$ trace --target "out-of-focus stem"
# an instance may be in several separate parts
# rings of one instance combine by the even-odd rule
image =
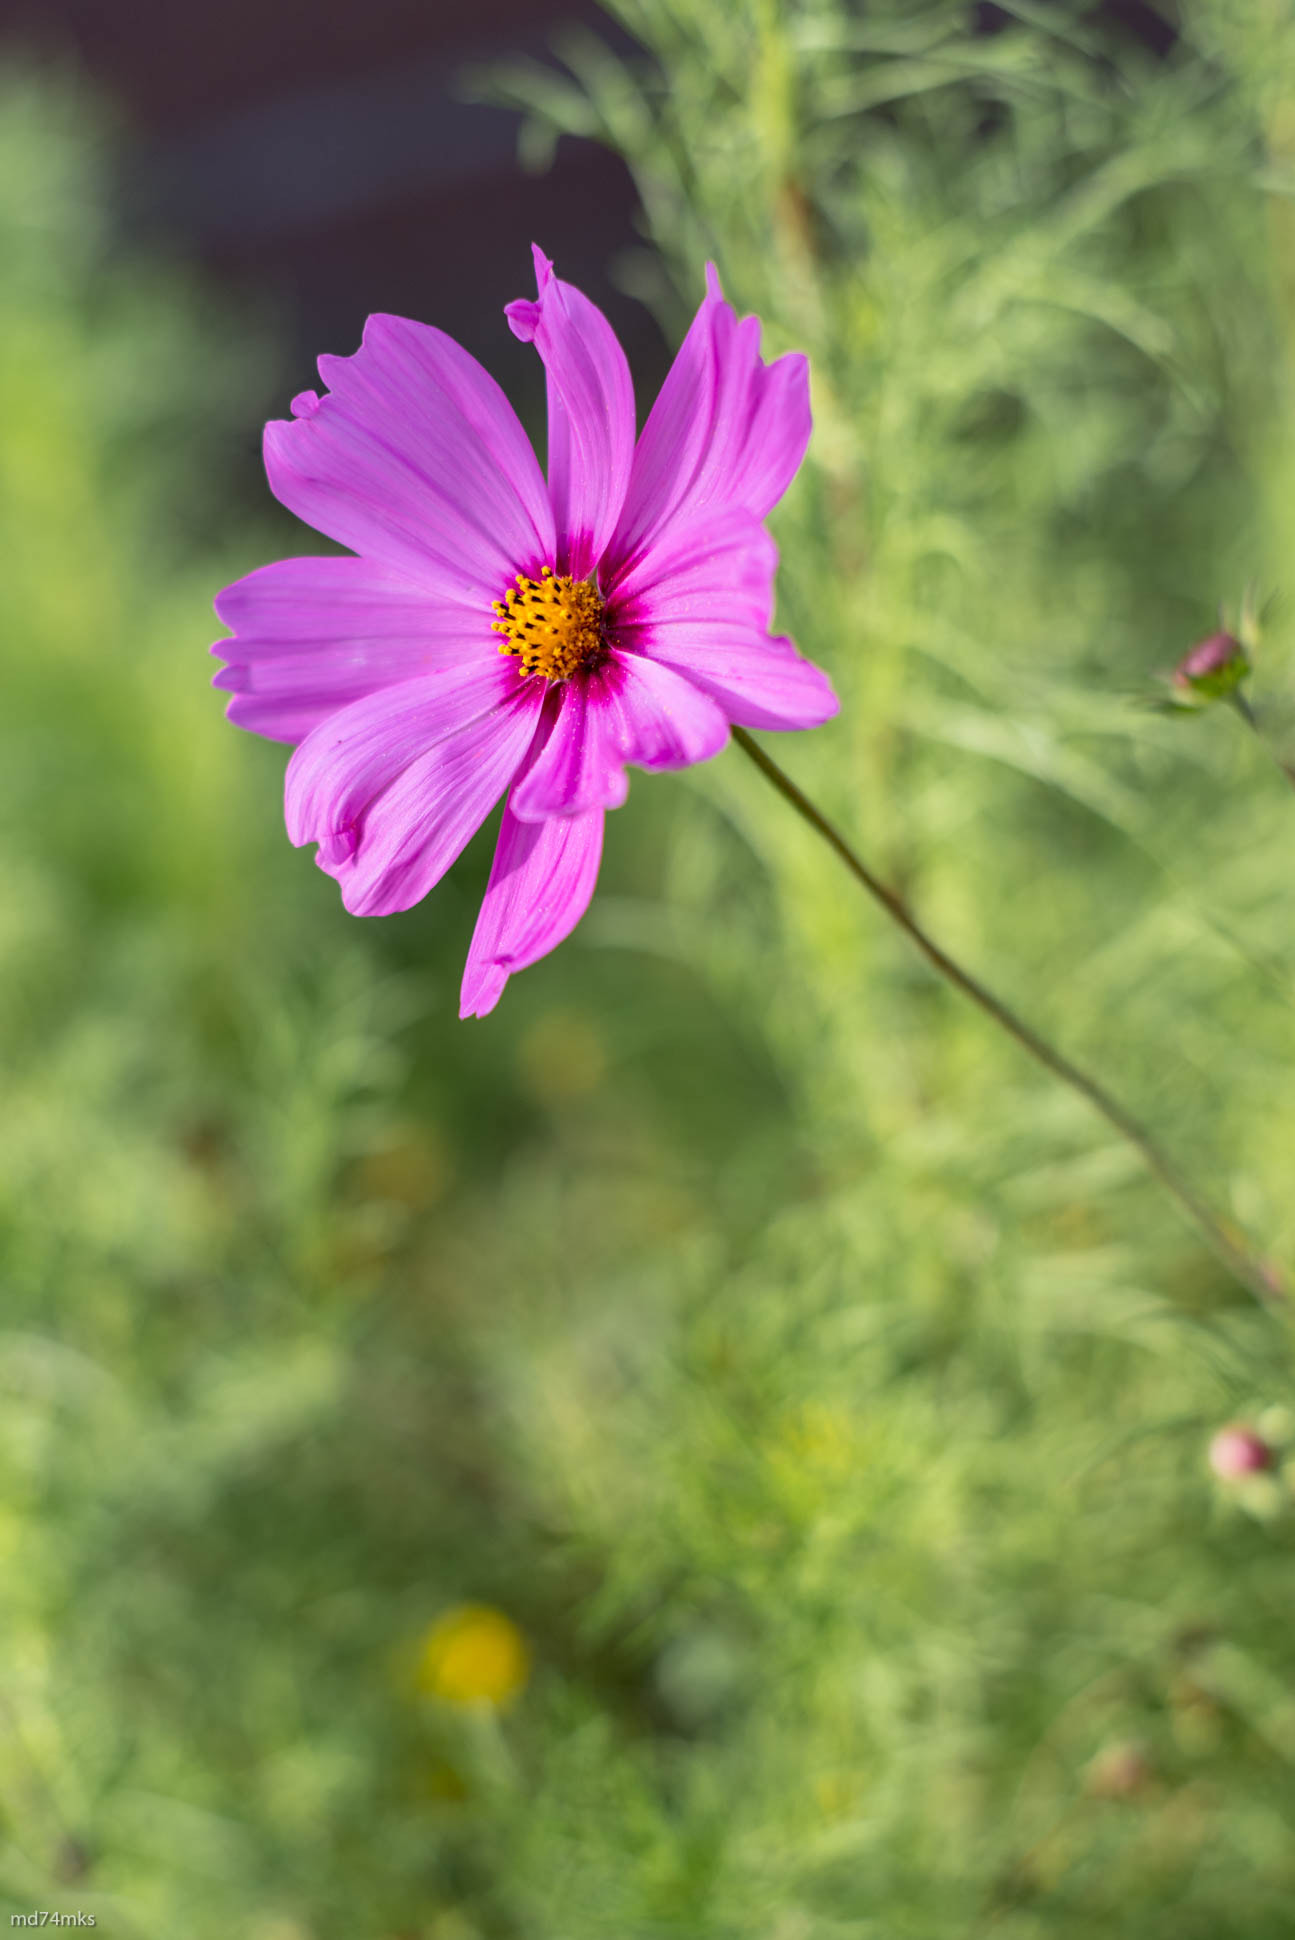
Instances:
[[[1241,719],[1256,737],[1291,787],[1295,789],[1295,765],[1289,764],[1280,756],[1257,719],[1249,703],[1238,687],[1229,697],[1231,704]]]
[[[990,1017],[1042,1066],[1086,1100],[1136,1150],[1233,1277],[1265,1304],[1283,1296],[1285,1289],[1279,1277],[1215,1211],[1147,1129],[1107,1089],[1060,1052],[974,976],[960,966],[919,924],[900,895],[875,876],[852,846],[771,757],[744,729],[733,727],[733,739],[800,816],[826,841],[856,880],[912,942],[938,974]]]

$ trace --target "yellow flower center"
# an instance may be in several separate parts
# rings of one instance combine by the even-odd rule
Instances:
[[[492,628],[506,636],[498,648],[501,653],[519,656],[523,674],[540,674],[552,682],[566,681],[580,669],[596,666],[607,652],[602,625],[605,604],[592,581],[575,582],[569,575],[555,575],[550,566],[544,566],[538,581],[519,573],[502,601],[493,602],[499,616]]]

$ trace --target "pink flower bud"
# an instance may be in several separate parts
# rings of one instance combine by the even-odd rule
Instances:
[[[1207,701],[1224,698],[1232,692],[1250,671],[1250,660],[1242,643],[1226,631],[1219,631],[1198,642],[1178,663],[1172,674],[1172,684],[1180,694],[1193,699]]]
[[[1230,1424],[1216,1433],[1209,1444],[1208,1460],[1213,1471],[1221,1480],[1234,1481],[1246,1475],[1266,1470],[1273,1465],[1274,1457],[1272,1448],[1254,1429],[1244,1424]]]

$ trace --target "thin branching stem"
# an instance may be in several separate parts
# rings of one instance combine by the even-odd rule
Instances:
[[[858,882],[914,944],[936,972],[988,1015],[1042,1066],[1086,1100],[1135,1149],[1235,1279],[1267,1305],[1285,1291],[1274,1269],[1256,1255],[1235,1228],[1218,1215],[1148,1130],[1107,1089],[1058,1050],[974,976],[960,966],[918,923],[899,894],[876,877],[854,848],[771,757],[745,730],[733,727],[733,739],[786,800],[829,845]]]

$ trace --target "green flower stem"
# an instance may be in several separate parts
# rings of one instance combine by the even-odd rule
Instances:
[[[1285,761],[1278,753],[1261,726],[1248,701],[1238,687],[1229,697],[1232,706],[1242,720],[1259,741],[1291,787],[1295,789],[1295,767]]]
[[[1267,1305],[1285,1291],[1277,1276],[1212,1208],[1145,1127],[1097,1081],[1074,1064],[951,957],[920,926],[901,897],[876,877],[850,844],[769,755],[744,729],[733,727],[733,739],[785,799],[829,845],[859,883],[915,945],[935,971],[987,1014],[1042,1066],[1086,1100],[1136,1150],[1234,1278]]]

